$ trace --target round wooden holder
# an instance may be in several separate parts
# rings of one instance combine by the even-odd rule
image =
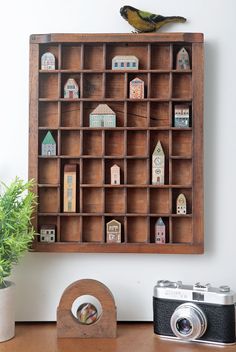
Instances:
[[[57,337],[62,338],[112,338],[116,337],[116,329],[117,325],[116,318],[116,308],[114,299],[112,294],[110,291],[105,285],[98,281],[90,279],[83,279],[75,282],[68,286],[63,293],[57,309]],[[79,297],[84,295],[91,295],[98,299],[102,307],[102,312],[97,321],[90,325],[82,324],[74,316],[71,310],[73,302]]]

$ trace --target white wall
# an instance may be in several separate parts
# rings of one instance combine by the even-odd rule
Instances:
[[[235,132],[236,128],[235,99],[236,72],[235,68],[236,56],[235,39],[236,31],[235,22],[236,4],[235,0],[180,0],[176,1],[166,0],[153,1],[149,0],[130,0],[128,4],[144,9],[166,15],[181,15],[188,18],[188,23],[173,25],[165,30],[171,31],[204,32],[206,41],[205,52],[206,64],[205,69],[205,255],[172,255],[110,254],[51,254],[35,253],[27,254],[14,271],[12,279],[17,283],[17,320],[55,320],[58,301],[65,287],[72,282],[81,278],[94,278],[100,280],[110,288],[116,299],[119,320],[152,320],[152,292],[155,282],[161,278],[168,278],[172,280],[182,280],[189,283],[197,281],[210,282],[215,285],[230,284],[236,291],[235,260],[236,237],[235,232],[235,184],[236,168],[235,155],[236,151]],[[1,50],[0,63],[1,75],[0,98],[1,103],[0,126],[0,178],[8,182],[17,175],[26,179],[28,162],[28,67],[29,35],[33,33],[79,32],[130,32],[131,28],[119,15],[119,8],[126,3],[121,0],[112,1],[108,0],[93,1],[89,0],[52,0],[47,2],[32,0],[13,0],[1,3]]]

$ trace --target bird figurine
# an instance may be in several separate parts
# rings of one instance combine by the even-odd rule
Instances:
[[[168,23],[174,22],[178,22],[182,23],[186,22],[186,18],[179,16],[167,16],[167,17],[150,13],[151,12],[142,11],[131,6],[124,6],[120,8],[120,13],[121,15],[130,25],[134,27],[137,32],[141,33],[150,32],[154,32],[158,30],[164,25]]]

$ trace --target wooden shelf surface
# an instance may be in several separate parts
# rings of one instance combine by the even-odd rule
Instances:
[[[23,352],[27,351],[40,352],[88,352],[129,352],[133,351],[142,352],[154,352],[158,351],[165,352],[212,352],[223,348],[218,346],[196,343],[186,343],[177,341],[173,341],[161,339],[153,333],[153,324],[148,322],[136,323],[138,322],[119,322],[117,328],[117,338],[111,339],[75,339],[71,338],[57,339],[56,323],[16,323],[16,335],[13,339],[1,344],[1,351],[6,352]],[[225,346],[223,351],[230,352],[236,352],[236,345],[232,346]]]
[[[34,223],[37,233],[43,225],[53,225],[56,230],[56,243],[51,244],[35,242],[33,250],[44,251],[56,251],[146,253],[203,253],[203,71],[203,33],[107,34],[58,34],[30,35],[30,122],[29,177],[37,180],[38,208]],[[76,208],[74,213],[63,213],[63,177],[64,169],[66,164],[73,164],[77,170]],[[100,103],[107,104],[116,114],[116,128],[96,127],[89,127],[91,113]],[[161,142],[165,155],[165,181],[163,185],[152,185],[152,154],[158,141]],[[139,60],[139,70],[112,70],[112,58],[118,55],[135,55]],[[106,240],[106,224],[114,218],[121,223],[121,245],[107,245]],[[189,107],[190,119],[188,128],[175,128],[174,118],[176,106],[185,104]],[[163,246],[154,243],[155,233],[155,221],[161,216],[165,224],[168,243]],[[50,157],[41,155],[41,144],[49,130],[56,143],[56,155]],[[130,99],[130,83],[136,76],[144,81],[144,99]],[[79,88],[79,99],[64,99],[64,86],[69,78],[74,78]],[[183,46],[188,51],[190,59],[190,69],[180,70],[176,66],[177,54]],[[46,52],[54,53],[56,63],[55,70],[41,70],[41,56]],[[184,193],[187,200],[187,214],[180,216],[176,214],[176,201],[179,193]],[[120,167],[121,185],[111,185],[111,167],[116,164]]]

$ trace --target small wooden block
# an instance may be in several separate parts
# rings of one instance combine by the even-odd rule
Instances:
[[[130,80],[130,99],[143,99],[144,97],[144,81],[138,78],[134,78],[131,82]]]
[[[47,52],[43,54],[41,58],[41,70],[55,70],[55,57],[52,53],[48,52]]]
[[[166,242],[166,227],[161,217],[156,221],[155,226],[155,243],[161,244],[165,244]]]
[[[190,62],[189,55],[186,49],[184,47],[182,48],[181,48],[177,54],[176,63],[176,69],[183,70],[189,70],[190,68]]]
[[[121,243],[121,223],[118,221],[114,219],[107,223],[107,243]]]
[[[79,88],[77,83],[73,78],[69,78],[65,84],[64,87],[64,98],[71,99],[78,99],[79,97]]]
[[[120,185],[120,167],[118,165],[114,164],[111,168],[111,184],[114,185]]]
[[[176,213],[179,214],[186,214],[187,212],[187,207],[186,198],[184,194],[182,193],[177,197],[176,206]]]
[[[152,155],[152,184],[164,184],[165,178],[165,155],[160,141],[158,141]]]
[[[64,166],[64,206],[63,211],[66,212],[76,212],[76,176],[77,169],[76,165],[68,164]]]
[[[115,301],[111,292],[105,285],[98,281],[90,279],[83,279],[75,282],[66,288],[61,297],[57,311],[57,334],[58,338],[115,338],[116,336],[117,322]],[[75,318],[71,311],[74,301],[79,297],[83,296],[85,295],[89,295],[94,297],[101,303],[102,313],[99,318],[93,323],[88,325],[80,323],[78,319]]]
[[[115,70],[138,70],[139,62],[138,58],[136,56],[130,55],[117,55],[119,56],[115,56],[112,60],[112,69]]]
[[[188,128],[190,125],[189,120],[190,122],[190,109],[188,105],[183,105],[175,105],[174,110],[174,127],[183,128]]]

